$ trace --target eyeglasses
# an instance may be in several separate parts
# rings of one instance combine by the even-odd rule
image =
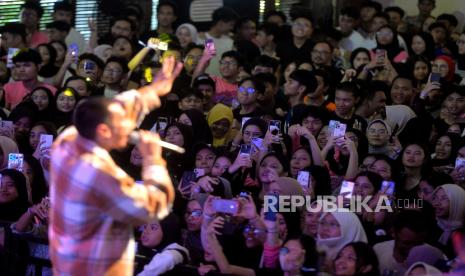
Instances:
[[[254,94],[256,91],[255,89],[251,87],[247,88],[240,86],[237,91],[240,93]]]
[[[252,235],[257,236],[265,232],[266,231],[262,229],[258,229],[252,226],[248,225],[244,228],[243,233],[246,235]]]
[[[226,61],[222,60],[218,63],[220,63],[220,65],[225,66],[236,66],[237,64],[237,62],[233,61]]]
[[[186,214],[189,218],[189,216],[196,217],[200,217],[202,214],[202,210],[194,210],[190,212],[188,211],[186,211]]]

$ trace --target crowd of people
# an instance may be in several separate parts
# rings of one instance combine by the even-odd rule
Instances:
[[[38,3],[28,1],[21,7],[20,22],[8,23],[1,27],[0,94],[0,221],[11,223],[10,230],[17,235],[46,239],[49,214],[50,145],[44,137],[51,135],[55,138],[73,123],[73,113],[79,102],[91,97],[113,98],[121,92],[142,87],[152,82],[165,59],[172,56],[184,65],[169,94],[161,98],[161,107],[147,114],[137,127],[159,133],[163,140],[184,148],[185,154],[164,149],[163,156],[176,192],[173,208],[166,218],[143,225],[134,225],[138,254],[147,260],[137,262],[136,275],[157,275],[165,273],[176,275],[315,275],[322,272],[332,275],[463,275],[465,268],[465,35],[456,28],[460,23],[453,14],[431,15],[437,4],[435,0],[417,0],[418,15],[408,17],[400,7],[383,7],[378,2],[367,0],[359,6],[342,6],[335,26],[317,26],[311,11],[301,6],[291,9],[290,18],[280,11],[269,11],[261,24],[253,18],[240,17],[233,9],[222,7],[213,11],[210,29],[200,33],[192,23],[177,22],[177,4],[163,0],[157,6],[157,29],[143,33],[142,9],[133,3],[112,19],[108,34],[99,33],[96,22],[89,18],[90,39],[86,40],[73,26],[74,7],[66,2],[56,2],[52,16],[54,21],[40,31],[39,23],[44,11]],[[344,206],[330,212],[312,210],[304,206],[291,212],[263,211],[265,197],[276,196],[307,196],[310,206],[320,205],[327,195],[344,200]],[[137,147],[129,146],[125,150],[111,152],[112,159],[140,186],[142,157]],[[374,207],[381,196],[388,196],[392,212],[350,211],[346,208],[350,197],[368,198],[368,205]],[[0,231],[0,251],[5,243]],[[47,250],[39,252],[46,259]]]

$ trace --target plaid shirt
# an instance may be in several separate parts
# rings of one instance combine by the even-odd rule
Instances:
[[[51,184],[50,188],[51,206],[49,233],[50,253],[55,275],[133,275],[133,265],[135,253],[135,243],[133,235],[133,228],[156,218],[162,218],[169,213],[174,197],[174,192],[166,167],[153,165],[143,167],[142,176],[145,184],[135,184],[134,180],[115,164],[108,152],[93,142],[78,135],[75,127],[70,127],[62,133],[53,146],[51,157]],[[133,89],[117,96],[115,100],[120,102],[126,110],[128,118],[139,119],[153,107],[159,105],[158,96],[151,94],[140,94]]]

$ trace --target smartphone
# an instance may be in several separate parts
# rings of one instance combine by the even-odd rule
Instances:
[[[304,190],[307,190],[310,186],[310,172],[306,171],[299,171],[297,178],[297,180]]]
[[[214,208],[215,212],[228,214],[232,215],[236,215],[239,211],[239,202],[236,200],[216,199],[215,198],[212,202],[213,210]]]
[[[258,149],[260,149],[261,148],[263,143],[263,139],[261,138],[255,137],[251,139],[251,142],[254,146],[255,147]]]
[[[251,145],[249,144],[242,144],[240,150],[240,155],[245,155],[250,156],[252,149]]]
[[[280,133],[281,129],[281,121],[277,120],[271,120],[269,123],[269,129],[272,135],[278,135]]]
[[[159,131],[160,130],[165,130],[168,125],[169,121],[167,117],[159,117],[157,121]]]
[[[71,43],[69,46],[69,48],[71,52],[71,53],[74,57],[78,55],[79,51],[79,48],[77,44],[75,43]]]
[[[455,167],[457,170],[457,168],[465,166],[465,158],[457,158],[455,162]]]
[[[391,181],[384,181],[382,182],[381,191],[384,191],[385,194],[389,196],[392,196],[394,194],[395,188],[395,182]]]
[[[384,64],[385,62],[385,55],[386,51],[383,49],[377,49],[376,52],[376,60],[378,64]]]
[[[201,168],[195,168],[193,172],[194,172],[196,179],[197,179],[205,175],[205,170]]]
[[[382,182],[381,191],[384,191],[384,194],[388,196],[388,197],[392,197],[394,193],[395,189],[395,183],[392,181],[384,181]],[[388,205],[390,205],[392,204],[391,200],[389,200],[387,201]]]
[[[347,193],[345,196],[345,198],[349,198],[349,200],[352,196],[353,191],[355,183],[351,181],[347,181],[345,179],[342,183],[341,189],[340,190],[340,194]]]
[[[329,132],[332,137],[334,137],[339,138],[335,141],[336,145],[340,146],[343,144],[347,125],[339,122],[340,121],[331,120],[329,123]]]
[[[206,47],[209,51],[210,49],[210,52],[215,51],[215,45],[213,39],[206,39],[205,42],[205,49]]]
[[[432,83],[435,82],[440,82],[441,75],[439,74],[441,73],[433,72],[431,74],[431,79],[430,79]]]
[[[93,61],[85,61],[84,64],[84,70],[94,70],[96,65]]]
[[[241,125],[241,129],[243,129],[246,122],[250,119],[252,118],[250,117],[243,117],[242,120]]]
[[[189,183],[191,182],[195,182],[196,178],[196,173],[193,171],[185,171],[182,176],[181,183],[181,188],[186,187],[191,184]]]
[[[7,68],[13,68],[14,66],[12,59],[20,49],[18,48],[8,48],[7,59]]]
[[[40,144],[42,148],[50,148],[52,146],[53,142],[53,135],[45,134],[41,134],[40,139]]]
[[[1,120],[0,123],[0,129],[9,129],[13,128],[13,122],[11,121],[7,121]]]
[[[8,157],[8,169],[15,169],[22,172],[23,171],[24,155],[19,153],[10,153]]]

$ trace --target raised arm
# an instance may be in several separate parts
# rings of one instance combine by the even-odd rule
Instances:
[[[214,48],[205,47],[201,58],[193,73],[192,80],[193,80],[198,76],[204,73],[206,69],[209,65],[210,64],[210,60],[216,55],[216,52]]]

